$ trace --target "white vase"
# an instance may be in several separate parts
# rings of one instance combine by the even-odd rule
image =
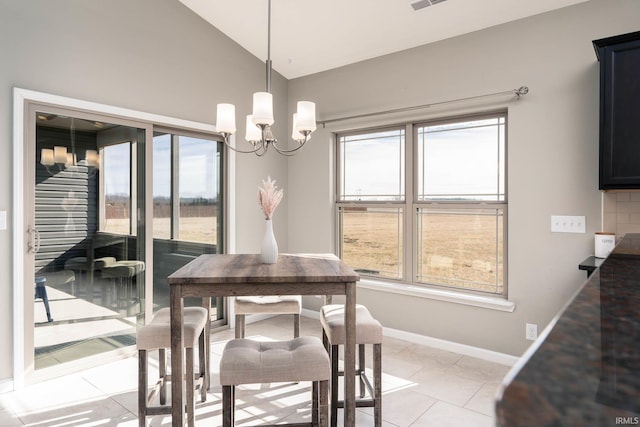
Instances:
[[[278,247],[273,230],[273,225],[271,219],[266,219],[266,225],[265,232],[262,244],[261,258],[263,263],[269,264],[273,264],[277,262],[278,256]]]

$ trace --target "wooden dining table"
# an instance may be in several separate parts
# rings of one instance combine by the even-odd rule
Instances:
[[[344,414],[344,427],[355,426],[355,356],[356,344],[355,327],[356,283],[360,276],[349,266],[333,255],[315,254],[281,254],[275,264],[265,264],[261,262],[260,255],[250,254],[204,254],[187,264],[168,277],[170,289],[171,338],[172,400],[172,425],[183,427],[185,422],[183,388],[184,373],[183,342],[183,310],[185,297],[200,297],[205,308],[209,309],[211,297],[239,296],[288,295],[319,295],[324,296],[345,295],[345,322],[346,330],[344,356],[344,391],[345,395]]]

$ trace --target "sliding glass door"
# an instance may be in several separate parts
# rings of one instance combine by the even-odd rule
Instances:
[[[223,253],[225,176],[224,144],[208,125],[17,89],[14,112],[23,125],[14,142],[17,180],[16,217],[15,231],[25,235],[16,241],[15,293],[18,304],[25,311],[16,313],[14,357],[15,383],[33,382],[79,370],[130,354],[134,347],[136,330],[159,308],[168,306],[168,275],[202,253]],[[211,319],[214,325],[226,324],[224,301],[220,299],[214,302]],[[194,300],[186,304],[201,304]]]
[[[34,264],[27,278],[35,290],[31,303],[33,307],[33,367],[35,371],[75,362],[134,345],[137,325],[144,323],[146,295],[151,283],[147,278],[151,263],[146,223],[145,182],[147,135],[151,131],[147,124],[138,126],[100,116],[47,107],[36,109],[31,118],[35,126],[35,149],[31,161],[34,184],[29,193],[33,195],[33,205],[30,234],[32,240],[28,260]]]

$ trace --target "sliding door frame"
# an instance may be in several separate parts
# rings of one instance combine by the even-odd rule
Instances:
[[[146,253],[150,254],[148,270],[153,271],[152,259],[153,249],[153,193],[152,189],[153,175],[153,126],[169,127],[206,133],[215,134],[215,129],[213,125],[190,121],[103,104],[18,88],[14,88],[13,155],[13,272],[13,389],[17,390],[33,380],[33,264],[27,252],[29,242],[27,228],[34,225],[29,223],[34,215],[33,200],[23,197],[25,190],[34,191],[33,172],[35,157],[35,110],[40,109],[64,109],[77,116],[101,117],[104,121],[145,129],[145,181],[146,185],[145,200],[146,205],[144,223],[148,226],[144,244]],[[227,180],[224,196],[227,201],[227,210],[234,204],[234,181]],[[153,274],[145,274],[145,295],[153,295]],[[152,314],[152,298],[145,298],[145,323]],[[233,233],[228,232],[228,222],[224,227],[227,245],[233,246]],[[229,161],[225,159],[225,175],[231,177]]]

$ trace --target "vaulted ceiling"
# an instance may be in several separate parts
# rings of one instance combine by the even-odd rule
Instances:
[[[589,0],[338,0],[271,0],[271,57],[274,69],[289,79],[311,74],[467,33],[579,3]],[[267,45],[268,0],[179,0],[185,5],[257,57],[266,61]]]

